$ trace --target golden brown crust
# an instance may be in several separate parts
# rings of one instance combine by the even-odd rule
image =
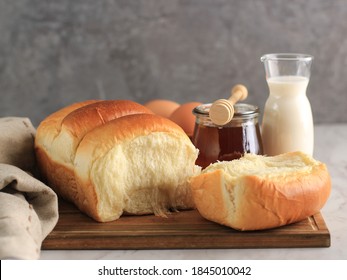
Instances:
[[[170,133],[179,135],[189,140],[183,130],[183,129],[166,118],[157,115],[143,114],[136,114],[132,115],[129,115],[125,118],[120,118],[110,121],[102,126],[96,128],[85,136],[78,146],[78,154],[85,154],[86,156],[84,160],[90,160],[95,157],[96,154],[100,156],[104,154],[106,150],[110,149],[117,143],[140,136],[147,135],[153,132],[158,131],[166,133]],[[102,135],[102,145],[98,145],[100,142],[100,135]]]
[[[150,110],[139,104],[128,100],[115,100],[105,101],[90,100],[73,104],[54,113],[47,117],[38,127],[35,142],[35,147],[43,149],[51,155],[55,156],[55,161],[62,164],[72,164],[76,149],[84,135],[88,133],[95,128],[102,125],[110,120],[131,114],[144,113],[153,114]]]
[[[71,183],[74,177],[72,171],[65,166],[54,161],[47,155],[46,147],[45,146],[47,142],[51,143],[55,137],[60,133],[62,121],[65,117],[72,112],[82,107],[98,102],[98,100],[85,100],[87,101],[78,102],[65,107],[53,113],[43,120],[38,127],[35,139],[35,151],[37,162],[40,172],[41,177],[58,193],[64,198],[71,201],[76,194],[75,184]],[[59,182],[62,176],[64,181],[61,185]],[[67,182],[69,182],[70,188],[65,187]]]
[[[313,166],[311,172],[305,174],[298,171],[297,175],[293,174],[282,175],[274,178],[263,178],[256,175],[245,175],[240,177],[231,185],[226,181],[227,174],[222,170],[217,170],[192,178],[191,183],[194,200],[198,210],[205,218],[239,230],[255,230],[272,228],[300,221],[319,212],[326,202],[329,196],[331,189],[331,179],[325,164],[321,163]]]
[[[179,139],[181,144],[185,147],[190,164],[194,163],[196,150],[187,136],[179,126],[167,119],[153,114],[150,110],[139,104],[128,100],[104,101],[92,100],[71,105],[51,115],[40,124],[35,142],[37,160],[43,175],[51,187],[62,197],[76,204],[79,209],[98,221],[106,221],[105,217],[98,207],[98,191],[90,177],[89,170],[84,173],[79,170],[80,165],[92,164],[99,158],[103,156],[117,144],[123,144],[138,137],[148,135],[154,132],[160,132],[164,135]],[[178,196],[178,201],[187,201],[187,205],[192,206],[192,198],[186,200]],[[121,161],[113,160],[113,166],[122,165]],[[148,212],[147,207],[145,210],[141,209],[135,211],[141,214],[143,211]],[[110,220],[118,215],[112,214],[106,218]],[[108,169],[106,166],[102,168],[101,173]],[[186,186],[181,193],[185,193],[184,190],[191,190]],[[116,186],[113,191],[118,191]]]
[[[76,139],[77,142],[86,134],[95,128],[101,126],[106,123],[112,120],[125,116],[129,115],[142,113],[149,114],[153,114],[150,110],[143,106],[139,104],[129,100],[107,100],[94,103],[90,104],[86,106],[79,108],[73,111],[64,117],[62,124],[62,129],[68,130]]]
[[[229,220],[231,213],[229,213],[229,209],[231,209],[229,196],[226,192],[225,184],[222,170],[217,170],[210,173],[201,174],[201,175],[191,178],[191,186],[194,202],[200,214],[207,219],[224,225],[228,225],[232,224]]]
[[[75,173],[76,183],[79,195],[79,199],[74,201],[79,205],[80,209],[86,212],[96,220],[102,222],[107,221],[99,215],[98,206],[100,202],[95,192],[95,187],[91,177],[90,170],[91,166],[85,170],[79,168],[86,163],[93,163],[106,154],[115,146],[138,137],[147,135],[156,132],[169,133],[190,141],[187,136],[181,128],[166,118],[157,115],[143,114],[136,114],[112,120],[102,126],[96,128],[87,134],[80,143],[76,152],[75,165]],[[149,209],[142,213],[150,213]]]
[[[59,195],[70,202],[75,202],[78,207],[83,211],[88,213],[89,215],[96,216],[96,210],[90,210],[85,200],[92,201],[96,198],[95,190],[88,188],[82,191],[79,189],[75,180],[75,173],[72,166],[72,162],[65,161],[60,163],[58,159],[53,159],[51,154],[60,149],[66,150],[70,146],[66,146],[64,141],[59,141],[59,134],[68,133],[70,137],[69,139],[72,143],[72,149],[67,152],[70,154],[71,161],[74,158],[77,146],[84,136],[95,128],[104,124],[114,119],[127,115],[141,113],[153,114],[150,110],[139,104],[129,100],[110,100],[106,101],[94,100],[88,100],[67,106],[47,117],[40,125],[37,130],[37,136],[35,142],[36,157],[42,176]],[[58,147],[54,150],[49,152],[45,149],[45,145],[50,151],[54,145]]]
[[[88,100],[76,103],[75,103],[65,107],[53,113],[47,117],[41,122],[37,131],[38,136],[37,139],[43,138],[45,134],[53,134],[53,136],[55,136],[59,133],[63,119],[69,114],[77,109],[78,109],[87,105],[99,102],[98,100]]]
[[[71,202],[73,201],[77,194],[77,188],[75,182],[74,176],[74,172],[70,169],[63,165],[52,160],[47,154],[45,150],[40,148],[36,148],[36,154],[38,166],[43,178],[51,188],[55,190],[61,197]]]

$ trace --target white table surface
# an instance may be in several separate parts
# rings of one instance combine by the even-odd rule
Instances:
[[[165,250],[42,250],[41,255],[41,259],[60,260],[70,259],[91,260],[104,260],[119,259],[123,260],[138,259],[159,260],[216,259],[261,260],[278,259],[282,260],[287,259],[314,259],[312,260],[325,259],[333,260],[340,259],[347,260],[347,124],[331,124],[327,125],[317,125],[315,128],[315,148],[314,157],[319,160],[327,164],[330,173],[332,178],[332,191],[329,200],[321,211],[331,235],[331,247],[325,248],[303,248],[269,249],[187,249]]]

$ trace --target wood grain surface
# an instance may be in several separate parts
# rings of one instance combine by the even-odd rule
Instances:
[[[294,248],[317,247],[330,247],[330,233],[320,213],[300,222],[274,229],[258,231],[242,232],[208,221],[200,216],[196,210],[183,211],[172,213],[166,218],[151,215],[141,216],[123,216],[116,221],[105,223],[98,223],[82,213],[71,204],[60,200],[60,217],[57,225],[44,241],[42,245],[43,249],[164,249],[223,248]]]

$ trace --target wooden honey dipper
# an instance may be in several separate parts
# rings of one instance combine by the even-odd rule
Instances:
[[[217,125],[224,125],[230,122],[233,117],[234,113],[234,109],[233,105],[239,101],[241,101],[247,98],[248,94],[248,90],[247,89],[244,85],[238,84],[233,87],[231,91],[231,96],[227,99],[221,99],[217,100],[211,105],[210,109],[209,114],[211,121]]]

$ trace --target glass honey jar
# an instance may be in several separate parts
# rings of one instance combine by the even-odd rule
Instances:
[[[230,122],[223,126],[214,125],[209,116],[209,110],[212,104],[204,104],[194,108],[193,113],[196,118],[194,132],[192,140],[193,143],[199,151],[199,155],[197,159],[196,164],[204,168],[217,161],[228,161],[242,157],[246,153],[263,154],[263,148],[258,120],[259,114],[259,108],[253,105],[242,103],[238,103],[234,105],[234,116]]]

